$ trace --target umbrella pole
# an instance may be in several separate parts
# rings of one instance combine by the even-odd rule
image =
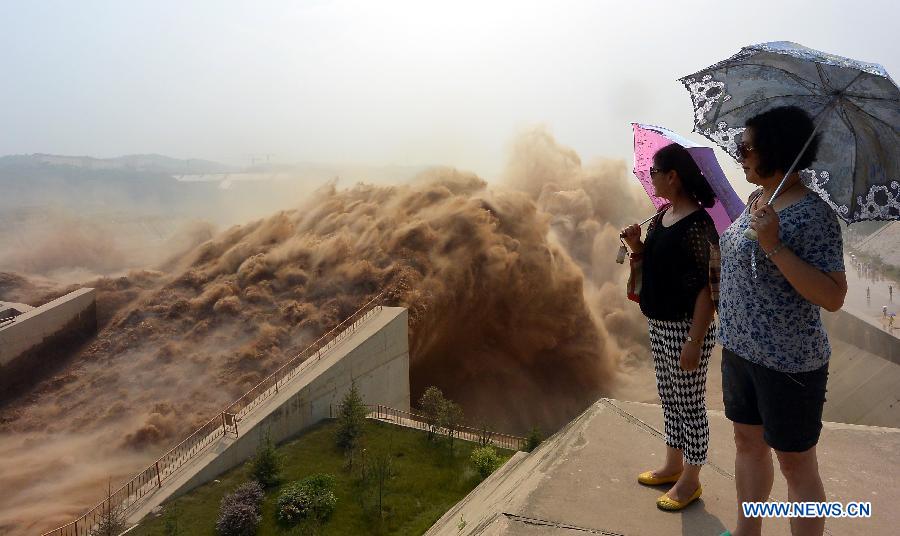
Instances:
[[[642,226],[651,220],[659,214],[658,212],[652,215],[639,223],[636,225]],[[620,238],[624,237],[624,235],[620,234]]]
[[[771,197],[765,204],[770,206],[774,200],[782,191],[789,177],[794,171],[799,161],[815,137],[816,133],[824,122],[826,114],[832,109],[837,102],[837,98],[834,98],[829,106],[820,113],[815,125],[813,131],[800,151],[792,164],[776,188]],[[744,233],[745,237],[754,241],[758,239],[758,235],[755,230],[748,228]]]
[[[826,115],[834,106],[837,101],[836,97],[825,111],[821,112],[819,119],[816,123],[813,131],[795,159],[790,168],[784,176],[767,204],[771,204],[774,200],[782,191],[787,181],[788,177],[792,174],[800,159],[813,140],[817,132],[823,123]]]
[[[627,247],[623,239],[624,235],[621,233],[619,237],[622,244],[617,255],[616,261],[619,265],[624,263],[625,255],[627,252]],[[641,226],[648,222],[658,215],[658,213],[656,213],[637,224]]]
[[[655,213],[638,224],[640,226],[644,225],[645,224],[651,220],[659,214],[657,213]]]

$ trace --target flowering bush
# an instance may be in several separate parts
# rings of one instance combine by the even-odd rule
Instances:
[[[256,534],[258,526],[261,520],[260,511],[260,505],[263,499],[264,495],[261,485],[256,480],[241,485],[221,500],[219,518],[216,524],[217,533],[222,536],[252,536]]]
[[[264,498],[264,493],[262,487],[258,481],[251,481],[241,485],[231,493],[232,500],[243,503],[248,504],[260,505]]]
[[[287,486],[280,494],[277,503],[276,515],[278,520],[289,525],[294,525],[306,519],[321,521],[327,520],[335,509],[337,500],[333,492],[334,482],[334,476],[326,474],[318,474]]]

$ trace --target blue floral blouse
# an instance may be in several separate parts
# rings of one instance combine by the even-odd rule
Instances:
[[[747,239],[743,234],[750,222],[749,206],[720,236],[721,267],[718,339],[722,345],[743,358],[774,370],[791,373],[812,371],[828,363],[831,351],[827,335],[821,321],[820,307],[806,300],[791,285],[772,262],[768,260],[757,242]],[[797,202],[779,211],[781,241],[800,258],[826,273],[844,271],[841,231],[837,216],[826,202],[811,192]]]

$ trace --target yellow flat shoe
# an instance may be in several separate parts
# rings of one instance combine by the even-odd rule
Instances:
[[[675,511],[682,510],[700,497],[702,493],[702,486],[698,486],[697,490],[694,493],[686,502],[682,503],[675,500],[664,494],[658,499],[656,504],[658,508],[668,511]]]
[[[638,477],[638,482],[644,485],[653,486],[677,482],[681,475],[681,472],[673,475],[661,477],[657,477],[653,475],[653,471],[647,471],[642,473]]]

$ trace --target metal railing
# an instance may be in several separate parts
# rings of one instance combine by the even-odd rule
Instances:
[[[314,342],[279,368],[157,460],[135,476],[101,502],[70,523],[44,533],[43,536],[90,536],[104,519],[109,519],[111,511],[124,512],[142,498],[156,490],[183,465],[219,438],[231,434],[238,438],[238,423],[268,398],[278,393],[279,388],[318,361],[330,350],[348,338],[367,319],[382,309],[382,305],[374,305],[384,296],[380,293],[343,321]]]
[[[300,373],[312,364],[319,361],[324,354],[347,338],[370,316],[382,308],[379,306],[371,306],[382,298],[383,292],[368,302],[349,317],[336,326],[251,389],[245,394],[226,408],[225,412],[234,415],[238,422],[256,407],[272,395],[277,394],[280,387]]]
[[[524,451],[528,440],[523,437],[491,431],[484,428],[480,429],[462,425],[452,426],[452,432],[454,437],[462,440],[484,444],[489,444],[509,450]],[[398,424],[405,427],[428,431],[432,431],[437,434],[447,436],[451,432],[448,428],[432,426],[424,415],[408,411],[397,409],[382,405],[366,405],[370,410],[369,416],[373,416],[377,419]]]

